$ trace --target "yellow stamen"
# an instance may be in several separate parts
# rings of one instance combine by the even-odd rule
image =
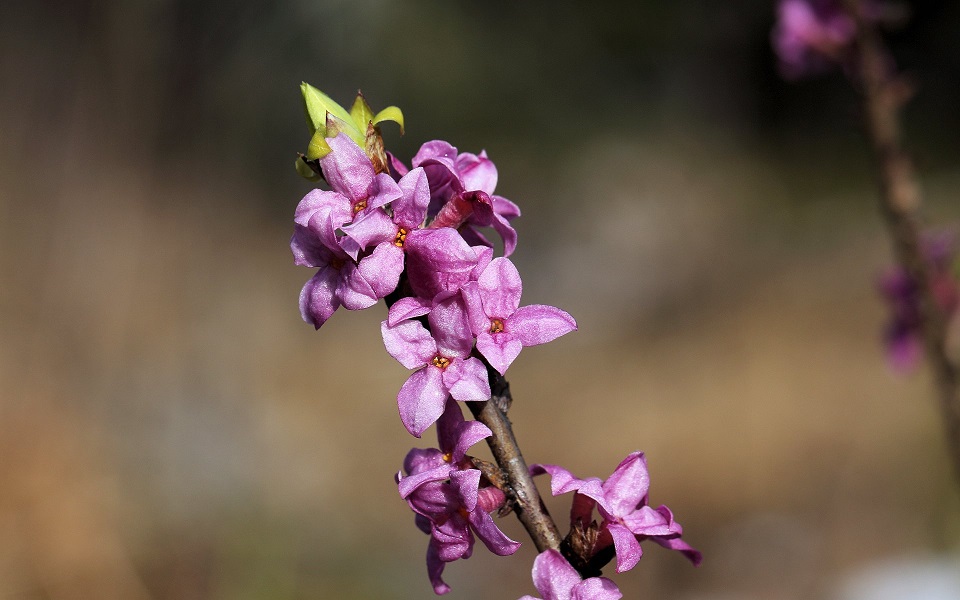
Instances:
[[[407,230],[403,228],[399,228],[394,241],[394,245],[403,248],[407,234]]]
[[[442,356],[438,355],[431,360],[433,365],[439,368],[444,369],[449,366],[450,360]]]
[[[504,324],[502,320],[498,318],[493,318],[495,319],[491,319],[490,330],[491,333],[500,333],[504,331]]]

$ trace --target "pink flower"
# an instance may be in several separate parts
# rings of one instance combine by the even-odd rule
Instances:
[[[295,220],[297,224],[309,229],[330,249],[342,248],[355,260],[361,248],[348,238],[344,239],[339,236],[338,230],[358,218],[403,196],[403,192],[396,182],[386,174],[376,174],[370,160],[361,148],[344,133],[326,140],[333,151],[320,160],[320,167],[332,190],[328,191],[316,189],[307,194],[301,201],[296,209]]]
[[[473,333],[477,336],[477,349],[499,373],[504,374],[523,347],[546,343],[577,329],[575,320],[567,313],[555,307],[544,305],[519,306],[522,289],[522,282],[518,271],[511,261],[503,256],[492,260],[475,281],[468,282],[463,288]]]
[[[545,600],[619,600],[623,595],[613,581],[602,577],[595,577],[582,580],[576,570],[563,557],[557,550],[550,549],[541,554],[535,559],[532,574],[535,587]],[[528,595],[519,600],[541,600]]]
[[[494,193],[498,177],[496,167],[483,150],[479,155],[468,153],[458,153],[456,148],[444,141],[436,140],[424,144],[412,160],[413,167],[421,166],[426,170],[431,190],[431,201],[428,214],[437,216],[448,203],[466,199],[479,200],[481,204],[486,204],[487,208],[467,212],[455,211],[464,218],[452,226],[459,230],[469,245],[493,246],[475,227],[492,227],[501,237],[504,243],[504,255],[509,256],[516,247],[517,234],[509,222],[520,215],[520,210],[514,203]],[[446,222],[442,226],[451,226]]]
[[[590,524],[592,509],[596,505],[603,519],[594,553],[613,543],[616,551],[618,573],[634,567],[643,555],[639,541],[649,539],[665,547],[679,551],[697,566],[702,561],[702,555],[680,539],[682,528],[674,520],[671,512],[665,505],[653,510],[648,504],[649,476],[643,452],[634,452],[624,459],[606,481],[593,477],[581,480],[575,477],[567,470],[555,465],[531,465],[530,470],[533,475],[547,473],[551,474],[551,490],[553,495],[575,491],[571,520],[585,525]]]
[[[512,554],[521,546],[501,532],[494,522],[489,513],[503,504],[504,496],[501,491],[491,486],[480,487],[481,475],[466,456],[466,451],[477,442],[491,435],[490,429],[476,421],[464,421],[459,405],[448,397],[444,411],[437,423],[439,449],[411,449],[404,462],[405,475],[397,473],[398,488],[402,497],[417,515],[417,526],[431,536],[427,556],[427,570],[436,594],[446,594],[450,589],[441,578],[446,562],[471,557],[475,533],[492,553],[502,556]]]
[[[780,0],[778,7],[778,20],[772,35],[773,46],[780,60],[781,71],[786,78],[793,79],[825,71],[848,60],[856,32],[856,25],[846,12],[840,0]]]
[[[356,262],[340,249],[327,247],[311,229],[298,225],[290,242],[296,265],[320,268],[318,272],[303,286],[300,296],[300,308],[303,319],[319,329],[341,304],[352,311],[370,307],[397,287],[402,265],[398,268],[383,251],[375,251]]]
[[[408,320],[391,327],[385,320],[380,327],[387,351],[405,367],[416,370],[402,386],[398,395],[398,405],[402,422],[411,434],[418,437],[441,416],[448,394],[457,400],[488,400],[491,394],[485,367],[479,359],[469,356],[474,341],[458,294],[441,302],[431,310],[428,319],[432,334],[418,321]]]

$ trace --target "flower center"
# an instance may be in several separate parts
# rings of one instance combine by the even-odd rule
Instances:
[[[367,200],[363,199],[356,202],[353,206],[353,210],[354,214],[356,214],[367,208]]]
[[[338,271],[343,267],[344,263],[344,259],[334,257],[329,261],[329,266]]]
[[[445,462],[450,463],[451,463],[453,457],[451,453],[443,453],[442,458]]]
[[[492,318],[490,325],[490,333],[500,333],[504,331],[504,324],[502,319],[496,318]]]
[[[450,360],[447,358],[440,355],[436,355],[432,360],[432,364],[437,367],[443,369],[447,368],[450,364]]]
[[[407,234],[407,230],[403,228],[399,228],[394,240],[394,245],[398,247],[403,247],[406,239]]]

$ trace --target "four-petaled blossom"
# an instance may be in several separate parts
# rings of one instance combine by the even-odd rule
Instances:
[[[542,600],[618,600],[623,595],[613,581],[603,577],[594,577],[582,580],[578,573],[557,550],[550,549],[541,554],[535,559],[532,574],[535,587],[542,596]],[[528,595],[518,600],[541,600]]]
[[[418,321],[408,320],[391,327],[385,319],[380,327],[387,352],[408,369],[417,369],[402,386],[398,395],[398,403],[401,420],[409,432],[417,437],[441,416],[448,394],[457,400],[488,400],[491,392],[486,369],[480,360],[469,356],[473,341],[466,315],[458,295],[437,304],[427,317],[430,327],[430,332]]]
[[[342,248],[355,260],[361,248],[351,238],[338,236],[338,229],[369,213],[402,197],[403,192],[396,182],[387,174],[376,174],[371,161],[360,147],[345,134],[341,133],[334,138],[326,139],[332,151],[319,161],[324,176],[332,189],[328,191],[316,189],[307,194],[297,207],[295,218],[297,224],[310,228],[325,245],[332,249]]]
[[[446,563],[471,557],[475,534],[492,553],[503,556],[512,554],[521,546],[499,530],[489,513],[503,504],[504,496],[501,491],[491,486],[480,487],[482,473],[473,467],[465,452],[473,445],[492,434],[485,425],[475,421],[465,422],[459,406],[453,399],[448,399],[443,413],[437,422],[439,449],[411,449],[404,462],[405,475],[397,473],[398,488],[401,496],[417,515],[416,523],[420,529],[431,536],[427,554],[427,571],[436,594],[446,594],[450,589],[441,577]]]
[[[575,320],[567,313],[555,307],[544,305],[532,305],[518,308],[522,291],[522,282],[518,271],[511,261],[503,256],[492,260],[476,280],[464,285],[463,289],[478,350],[499,373],[504,374],[523,347],[547,343],[577,328]]]
[[[547,473],[551,475],[551,490],[553,495],[576,492],[570,519],[574,523],[588,524],[595,504],[603,518],[594,553],[613,543],[616,551],[618,573],[634,567],[643,555],[639,542],[648,538],[665,547],[680,551],[697,566],[701,560],[701,554],[680,539],[682,529],[666,506],[654,509],[647,504],[650,480],[643,452],[634,452],[622,461],[606,481],[596,478],[578,479],[565,469],[555,465],[532,465],[530,469],[533,475]]]
[[[313,230],[297,225],[290,243],[296,265],[320,268],[318,272],[303,286],[300,296],[300,308],[303,319],[319,329],[341,304],[351,311],[368,308],[394,290],[397,286],[402,267],[398,268],[386,253],[379,249],[355,262],[343,250],[326,246]]]
[[[430,196],[428,183],[423,169],[415,169],[402,177],[398,183],[402,196],[390,204],[391,215],[381,208],[359,214],[353,222],[342,227],[347,242],[342,240],[340,244],[363,249],[373,246],[380,247],[398,267],[403,270],[405,249],[408,241],[426,233],[419,229],[425,219]]]

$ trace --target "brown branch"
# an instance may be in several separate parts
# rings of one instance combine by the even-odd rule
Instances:
[[[880,181],[880,209],[887,226],[898,262],[916,284],[919,291],[923,335],[927,355],[934,375],[948,447],[956,476],[960,482],[960,395],[957,367],[949,358],[946,347],[947,318],[936,302],[932,286],[931,269],[921,246],[920,194],[912,164],[902,146],[900,127],[900,110],[905,100],[904,85],[891,71],[887,53],[876,27],[862,18],[860,0],[845,0],[847,9],[858,25],[856,45],[859,74],[861,80],[867,130],[878,165]]]
[[[558,529],[544,505],[514,436],[511,424],[501,407],[509,407],[511,399],[508,382],[498,373],[488,366],[491,381],[492,397],[488,402],[466,402],[476,420],[486,425],[493,432],[487,441],[496,462],[502,471],[507,489],[503,490],[510,500],[519,520],[533,540],[538,552],[560,548],[561,537]]]

